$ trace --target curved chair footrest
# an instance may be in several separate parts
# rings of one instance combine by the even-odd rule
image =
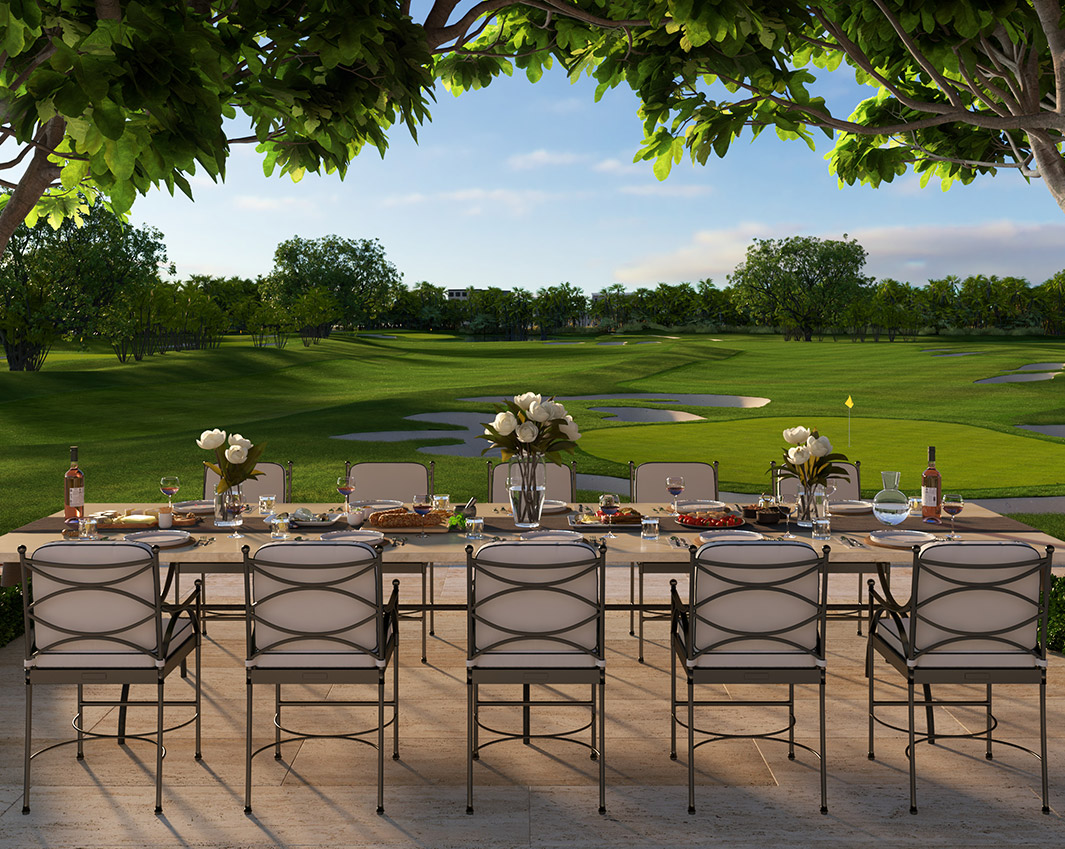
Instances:
[[[984,737],[989,733],[994,732],[998,726],[998,719],[992,713],[991,718],[992,722],[989,726],[977,731],[961,734],[936,733],[932,735],[925,733],[916,735],[921,739],[917,742],[923,742],[931,737],[935,739],[973,739]],[[876,715],[875,710],[870,710],[869,717],[881,726],[906,734],[910,733],[909,728],[893,724]],[[925,705],[921,704],[915,704],[915,710],[923,710]],[[1001,742],[994,739],[995,743]]]
[[[995,739],[992,741],[995,746],[1006,746],[1030,754],[1038,760],[1042,760],[1041,755],[1037,752],[1022,745],[1006,740]],[[972,734],[937,734],[935,736],[936,740],[943,739],[981,739],[982,735],[978,733]],[[915,744],[918,743],[930,742],[928,735],[915,737]],[[910,758],[910,747],[908,744],[904,750],[906,757]]]
[[[521,733],[504,735],[483,743],[479,742],[477,746],[477,750],[474,754],[474,760],[479,759],[479,752],[492,745],[503,742],[528,739],[533,740],[554,740],[578,745],[590,750],[594,759],[599,757],[601,753],[596,747],[585,741],[565,736],[550,734],[533,734],[525,735]]]
[[[716,735],[707,739],[701,740],[695,743],[692,748],[696,749],[706,744],[729,739],[751,739],[776,742],[791,745],[809,752],[820,760],[820,753],[812,747],[797,741],[793,741],[776,736],[762,735]]]
[[[342,734],[332,733],[320,733],[304,732],[288,728],[280,724],[275,713],[273,720],[274,727],[286,734],[293,735],[294,738],[307,739],[355,738],[377,732],[378,728],[376,725],[364,730],[348,732]],[[398,714],[394,709],[393,714],[380,728],[386,729],[395,724]]]
[[[376,750],[378,747],[376,743],[359,737],[340,734],[333,734],[329,735],[319,734],[293,734],[278,741],[272,741],[252,751],[251,756],[253,758],[264,751],[275,748],[275,746],[286,744],[290,742],[294,742],[315,739],[328,739],[347,740],[353,742],[357,742],[368,746]]]
[[[81,742],[93,742],[100,739],[118,739],[142,741],[162,750],[162,757],[166,758],[166,747],[158,743],[153,737],[155,732],[151,732],[153,736],[128,733],[124,735],[110,734],[102,734],[90,732],[83,732],[86,736]],[[76,737],[51,744],[40,749],[30,755],[30,760],[53,749],[80,742]]]
[[[116,739],[132,738],[134,737],[145,738],[154,736],[159,732],[155,729],[148,731],[134,733],[114,734],[92,731],[78,726],[78,716],[76,715],[71,719],[71,724],[73,728],[83,734],[93,737]],[[188,726],[196,721],[197,715],[195,714],[187,720],[172,726],[167,727],[163,729],[163,735]]]
[[[479,729],[504,737],[533,738],[563,738],[576,735],[591,729],[594,721],[590,719],[588,722],[572,730],[557,732],[550,734],[537,734],[518,732],[513,732],[501,730],[488,725],[477,719],[476,724]]]
[[[796,721],[792,719],[789,724],[779,730],[767,732],[730,734],[712,731],[693,726],[693,732],[709,736],[715,739],[776,739],[776,735],[784,734],[796,726]],[[675,709],[672,715],[675,722],[684,729],[688,727],[687,723],[676,714]]]

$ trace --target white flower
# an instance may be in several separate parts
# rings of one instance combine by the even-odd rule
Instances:
[[[788,450],[788,461],[797,466],[805,463],[810,459],[811,453],[807,446],[799,445]]]
[[[548,420],[564,419],[567,414],[563,405],[552,401],[544,401],[540,406],[548,412]]]
[[[494,428],[500,435],[505,436],[513,433],[519,424],[516,416],[511,411],[505,411],[497,414],[492,424]]]
[[[218,429],[202,431],[201,437],[196,442],[199,447],[206,450],[212,450],[224,444],[226,440],[226,432]]]
[[[246,461],[248,457],[248,450],[243,444],[233,444],[225,452],[225,458],[230,464],[238,465]]]
[[[539,434],[539,428],[533,421],[527,421],[516,427],[516,436],[519,441],[527,444],[535,441]]]
[[[802,445],[808,440],[811,434],[809,429],[805,427],[799,426],[783,430],[783,438],[788,444],[795,445]]]
[[[228,439],[229,444],[232,446],[240,445],[247,451],[251,449],[253,445],[251,441],[246,439],[240,434],[231,434]]]
[[[540,422],[547,422],[551,417],[550,412],[551,403],[534,400],[530,404],[527,410],[528,418],[533,421]]]
[[[811,455],[816,458],[823,457],[832,452],[832,446],[828,438],[823,436],[816,438],[811,435],[806,442],[806,446],[809,450]]]
[[[561,432],[567,440],[572,441],[579,439],[581,435],[576,424],[568,414],[559,426]]]
[[[552,418],[567,418],[568,414],[563,404],[557,402],[553,402],[554,411]]]
[[[514,402],[523,410],[528,411],[533,402],[540,403],[542,399],[541,395],[528,392],[518,396],[514,396]]]

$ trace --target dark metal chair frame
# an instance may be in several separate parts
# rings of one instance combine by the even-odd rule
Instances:
[[[796,746],[810,752],[820,759],[821,814],[827,813],[827,792],[825,707],[826,662],[825,651],[828,546],[819,555],[811,549],[808,560],[785,563],[754,563],[718,562],[712,559],[713,543],[691,549],[689,601],[681,600],[675,579],[671,581],[671,759],[677,760],[677,725],[687,729],[688,813],[695,813],[695,749],[707,743],[729,739],[771,740],[788,744],[788,758],[794,760]],[[759,628],[756,621],[749,630],[740,630],[709,619],[704,609],[723,598],[751,591],[776,593],[809,607],[808,617],[788,623],[787,628]],[[788,707],[788,726],[769,732],[739,734],[710,731],[695,726],[695,707],[739,708],[764,705]],[[699,658],[748,640],[779,644],[782,651],[808,653],[815,665],[807,667],[770,667],[760,664],[712,667],[691,665]],[[794,693],[796,684],[817,684],[819,689],[819,750],[795,741]],[[787,700],[696,700],[694,687],[700,684],[787,684]],[[816,646],[805,646],[787,638],[785,633],[816,622],[817,632]],[[706,645],[696,645],[693,638],[697,622],[726,633],[724,638]],[[704,575],[729,587],[697,602],[698,579]],[[818,582],[816,596],[805,596],[788,586],[816,573]],[[744,547],[809,546],[801,542],[755,541],[738,543]],[[677,702],[677,666],[683,665],[687,688],[685,701]],[[717,567],[733,572],[751,570],[752,580],[746,581],[714,572]],[[778,570],[803,570],[781,582],[766,580],[767,576]],[[677,718],[679,705],[686,707],[686,719]],[[695,742],[696,732],[707,737]]]
[[[605,814],[605,545],[595,549],[587,544],[592,559],[566,562],[561,560],[539,564],[492,563],[490,547],[483,557],[467,545],[468,660],[467,665],[468,724],[467,768],[467,814],[473,814],[473,761],[480,759],[480,750],[500,742],[518,740],[529,746],[533,739],[562,740],[586,747],[599,766],[599,814]],[[553,594],[587,605],[587,616],[555,630],[522,631],[505,622],[494,621],[485,614],[484,607],[506,595],[519,594],[524,591]],[[479,657],[528,640],[558,644],[560,649],[586,654],[595,664],[587,667],[551,667],[547,666],[479,667],[474,664]],[[564,732],[536,734],[531,732],[531,711],[533,707],[585,707],[590,709],[590,718],[587,724]],[[521,732],[504,731],[487,725],[480,720],[480,708],[519,707],[523,710]],[[532,699],[530,690],[533,684],[590,684],[589,699]],[[522,581],[495,571],[525,569],[532,575],[538,571],[580,566],[585,563],[587,567],[557,583],[531,580]],[[479,686],[490,684],[522,684],[522,699],[484,700],[479,697]],[[596,578],[598,599],[590,599],[565,586],[594,572]],[[596,627],[596,645],[591,649],[574,641],[572,633],[594,622]],[[477,582],[481,574],[505,585],[503,589],[478,600]],[[482,646],[478,640],[478,627],[483,626],[506,635],[490,644]],[[482,743],[478,736],[481,730],[494,734],[496,738]],[[576,739],[576,735],[591,730],[591,742]],[[548,547],[554,543],[525,543]],[[522,545],[516,542],[504,545]]]
[[[421,622],[421,663],[427,663],[427,636],[435,636],[435,564],[431,562],[398,563],[390,562],[384,566],[385,571],[391,574],[405,574],[418,575],[420,580],[422,612],[402,614],[401,619]],[[353,468],[360,465],[418,465],[427,470],[427,493],[435,493],[435,461],[431,461],[427,464],[403,461],[366,461],[353,464],[349,459],[345,464],[345,475],[350,477]],[[404,500],[412,497],[416,494],[412,492]]]
[[[246,608],[247,666],[245,813],[251,813],[252,759],[263,751],[273,748],[275,759],[280,759],[282,743],[312,739],[341,739],[361,743],[378,750],[377,813],[383,813],[385,728],[392,726],[393,759],[399,760],[399,716],[398,605],[399,581],[394,579],[389,602],[382,604],[381,581],[381,550],[360,542],[315,542],[269,543],[252,556],[248,546],[243,547]],[[329,630],[295,630],[268,619],[260,611],[261,603],[307,591],[330,593],[349,598],[355,605],[372,609],[366,617]],[[282,725],[282,707],[339,707],[377,707],[377,724],[372,728],[340,734],[326,734],[295,731]],[[358,652],[376,661],[376,665],[363,667],[302,666],[265,668],[254,665],[255,659],[264,653],[305,640],[321,641],[335,644],[339,650]],[[260,563],[259,554],[265,549],[288,545],[346,547],[361,549],[371,558],[363,561],[298,564]],[[372,700],[282,699],[283,684],[377,684],[377,698]],[[257,683],[275,686],[274,742],[253,749],[253,688]],[[374,571],[375,598],[365,598],[338,586],[359,577],[368,571]],[[292,570],[304,567],[310,570],[336,573],[334,580],[302,582],[272,572],[276,569]],[[371,622],[375,622],[376,648],[359,645],[338,635]],[[283,589],[264,595],[254,595],[254,574],[261,574],[282,585]],[[289,635],[265,646],[259,645],[256,638],[260,625]],[[385,698],[386,671],[392,664],[392,698]],[[376,742],[363,738],[375,731],[378,736]],[[391,718],[386,720],[385,708],[391,708]]]
[[[976,563],[968,566],[974,576],[971,581],[947,575],[937,570],[961,570],[961,565],[935,559],[934,552],[942,543],[929,545],[930,554],[915,545],[910,599],[902,604],[894,599],[882,570],[880,589],[869,579],[869,629],[866,664],[869,710],[868,757],[875,760],[874,729],[875,723],[908,734],[906,753],[909,764],[910,814],[917,814],[915,749],[918,742],[936,743],[939,739],[985,739],[985,759],[993,760],[993,733],[999,722],[992,712],[992,684],[1034,684],[1039,686],[1040,720],[1040,753],[1004,739],[994,742],[1029,753],[1041,761],[1042,813],[1049,814],[1046,715],[1046,649],[1049,593],[1053,546],[1047,546],[1043,557],[1033,548],[1030,563]],[[1022,602],[1030,611],[1029,617],[989,631],[982,622],[974,622],[971,630],[949,627],[928,617],[927,608],[946,597],[976,591],[1002,594],[1004,602]],[[954,667],[920,666],[920,657],[968,639],[1001,644],[1004,650],[1034,654],[1036,664],[1031,667],[1000,667],[961,665]],[[933,709],[938,706],[985,707],[987,722],[986,729],[964,734],[936,733]],[[907,679],[906,700],[875,700],[873,654],[880,654],[891,667]],[[986,688],[984,699],[956,699],[932,698],[932,684],[983,684]],[[908,711],[906,728],[894,725],[875,715],[876,707],[905,706]],[[881,637],[877,628],[884,617],[891,619],[900,637],[902,655]],[[982,571],[1026,568],[1006,581],[991,583],[978,577]],[[926,573],[951,587],[923,598],[920,583]],[[944,639],[918,648],[920,630],[924,625],[949,634]],[[1030,626],[1036,644],[1025,646],[1005,636],[1015,629]],[[1038,574],[1038,595],[1028,596],[1011,586]],[[924,735],[915,732],[915,711],[920,706],[925,708],[927,726]],[[946,543],[950,545],[987,546],[1001,543]],[[915,699],[915,687],[922,686],[923,700]]]
[[[165,756],[164,734],[195,723],[195,759],[201,759],[201,604],[199,580],[184,600],[174,604],[165,602],[176,572],[173,564],[167,571],[165,585],[161,587],[158,549],[134,542],[70,542],[45,543],[28,558],[25,545],[18,548],[24,584],[23,607],[25,633],[25,721],[23,813],[29,813],[31,761],[45,752],[66,745],[77,744],[77,759],[83,759],[85,739],[115,739],[120,746],[128,739],[148,742],[156,746],[155,813],[162,813],[162,763]],[[144,607],[144,618],[118,627],[90,631],[74,629],[48,619],[37,608],[61,595],[74,595],[91,592],[99,605],[99,593],[118,596],[125,602]],[[34,684],[77,684],[77,713],[72,722],[77,737],[32,751],[32,718]],[[81,581],[59,575],[55,571],[97,573],[108,566],[99,562],[63,563],[38,562],[37,555],[51,547],[72,545],[100,547],[138,547],[144,550],[143,563],[123,561],[115,567],[133,569],[112,585],[91,580]],[[155,662],[141,667],[96,666],[38,667],[33,662],[42,654],[85,639],[114,644],[114,650],[142,654]],[[193,699],[165,699],[164,680],[177,667],[186,675],[188,654],[195,655],[195,686]],[[82,725],[85,707],[119,707],[117,732],[112,734],[88,730]],[[127,708],[153,705],[156,709],[156,730],[126,733]],[[148,623],[155,623],[155,649],[151,651],[122,635]],[[119,699],[85,699],[83,688],[87,685],[119,685],[122,689]],[[175,725],[164,728],[164,707],[195,707],[194,717]],[[149,600],[120,585],[146,574],[151,578],[153,596]],[[184,613],[191,623],[191,639],[186,637],[171,655],[170,641]],[[157,688],[155,699],[129,699],[129,687],[133,684],[154,684]],[[67,635],[43,647],[38,645],[38,626]],[[39,599],[34,593],[34,577],[62,586]],[[163,614],[172,615],[168,626],[163,628]],[[85,650],[88,655],[101,650]]]
[[[638,637],[638,662],[644,663],[644,627],[646,622],[671,619],[669,613],[648,613],[644,611],[645,597],[645,574],[676,574],[684,571],[684,567],[675,562],[635,562],[630,565],[630,603],[633,607],[629,614],[630,624],[629,635]],[[704,463],[697,461],[679,461],[685,465],[702,465],[713,469],[714,482],[713,500],[719,497],[719,475],[718,460],[712,463]],[[630,500],[635,502],[639,501],[636,474],[638,466],[631,460],[629,466],[630,492]],[[655,465],[673,465],[665,461],[653,461]]]

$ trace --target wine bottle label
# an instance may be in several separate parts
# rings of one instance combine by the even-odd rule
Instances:
[[[938,488],[925,486],[922,489],[922,505],[927,506],[934,507],[938,506],[937,495],[938,497]]]
[[[67,490],[68,496],[68,505],[74,507],[79,507],[84,506],[84,487],[72,487]]]

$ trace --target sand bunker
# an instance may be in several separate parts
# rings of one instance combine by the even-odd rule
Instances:
[[[1032,363],[1020,367],[1015,371],[1035,371],[1058,370],[1065,369],[1065,363]]]
[[[1065,438],[1065,425],[1017,425],[1018,428],[1027,430],[1055,437]]]
[[[649,423],[700,421],[705,421],[704,417],[685,412],[665,409],[634,407],[592,407],[591,410],[606,413],[620,421],[628,422]]]
[[[1062,372],[1027,372],[1025,373],[1015,373],[977,380],[973,382],[979,384],[1017,383],[1050,380]]]
[[[978,351],[976,352],[964,352],[942,353],[934,354],[934,358],[955,357],[961,357],[982,354],[986,352]]]
[[[563,402],[572,400],[595,401],[621,400],[658,402],[667,401],[693,406],[719,407],[757,408],[769,404],[771,399],[754,396],[746,396],[694,393],[649,393],[631,392],[623,393],[571,396],[559,396],[556,400]],[[496,395],[459,399],[463,401],[479,403],[500,401]]]

